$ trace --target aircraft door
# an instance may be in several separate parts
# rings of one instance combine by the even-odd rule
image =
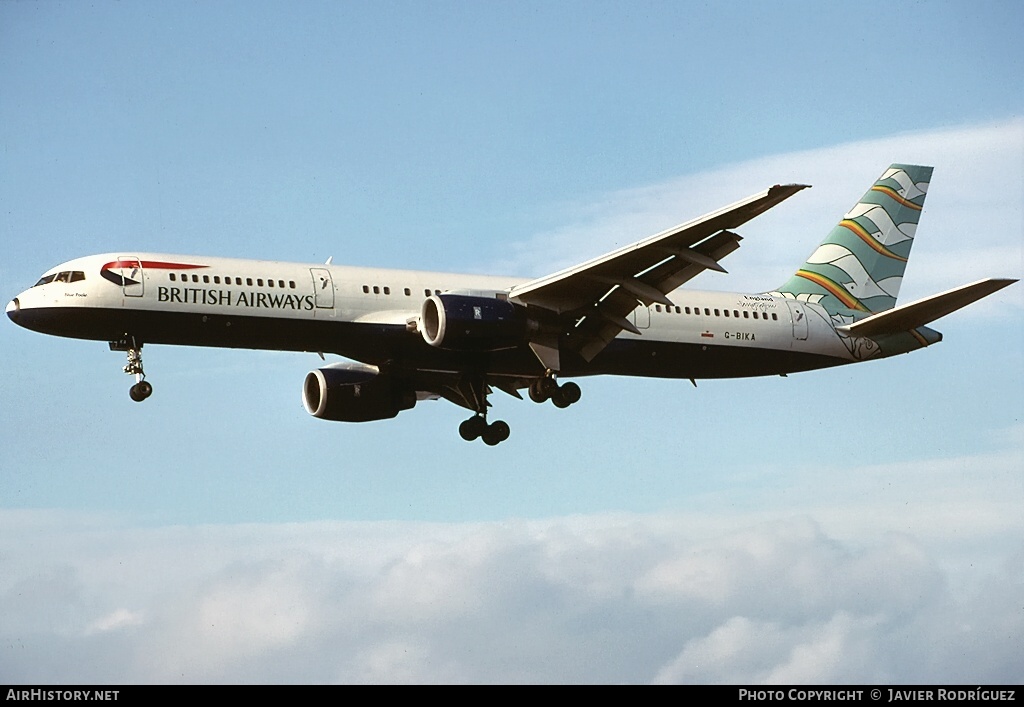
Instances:
[[[144,293],[144,282],[143,271],[141,262],[138,258],[125,256],[120,256],[118,259],[122,281],[123,295],[133,297],[142,297]]]
[[[314,286],[314,300],[316,309],[333,309],[335,303],[334,286],[330,271],[325,268],[311,268],[310,270]]]
[[[633,312],[633,322],[638,329],[646,329],[650,327],[651,316],[649,307],[640,304]]]
[[[787,299],[786,302],[790,310],[793,329],[793,338],[797,340],[806,340],[808,336],[808,327],[806,307],[802,302]]]

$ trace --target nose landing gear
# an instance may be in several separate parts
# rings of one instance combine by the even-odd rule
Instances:
[[[152,394],[153,386],[148,382],[144,380],[141,380],[130,388],[129,393],[132,400],[137,402],[141,402],[146,399]]]
[[[133,336],[125,335],[121,340],[109,342],[110,350],[115,351],[123,351],[127,353],[127,363],[123,369],[125,373],[136,377],[136,383],[130,388],[129,393],[132,400],[136,402],[141,402],[149,397],[153,391],[153,386],[145,380],[141,351],[143,343],[137,343]]]

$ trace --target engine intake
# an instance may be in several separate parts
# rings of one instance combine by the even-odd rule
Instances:
[[[338,363],[311,372],[305,377],[302,393],[303,404],[308,413],[318,418],[335,421],[360,422],[393,418],[402,410],[412,409],[416,402],[416,391],[395,381],[392,377],[380,373],[377,367],[360,364]]]
[[[450,294],[428,296],[421,307],[420,330],[425,341],[432,346],[448,350],[491,351],[516,347],[526,341],[528,326],[525,308],[497,298]]]

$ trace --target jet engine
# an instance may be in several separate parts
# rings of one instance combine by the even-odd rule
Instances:
[[[425,341],[432,346],[450,350],[473,351],[491,351],[510,348],[520,345],[527,339],[529,324],[525,308],[497,298],[452,294],[441,294],[428,297],[422,305],[419,329]]]
[[[413,408],[417,399],[416,391],[395,381],[392,377],[380,373],[378,367],[351,363],[338,363],[308,373],[303,384],[302,397],[304,406],[308,413],[318,418],[335,421],[360,422],[393,418],[401,411]]]

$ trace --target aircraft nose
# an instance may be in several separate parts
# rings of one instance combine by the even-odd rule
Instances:
[[[10,319],[16,323],[20,314],[20,302],[17,297],[7,304],[6,312]]]

